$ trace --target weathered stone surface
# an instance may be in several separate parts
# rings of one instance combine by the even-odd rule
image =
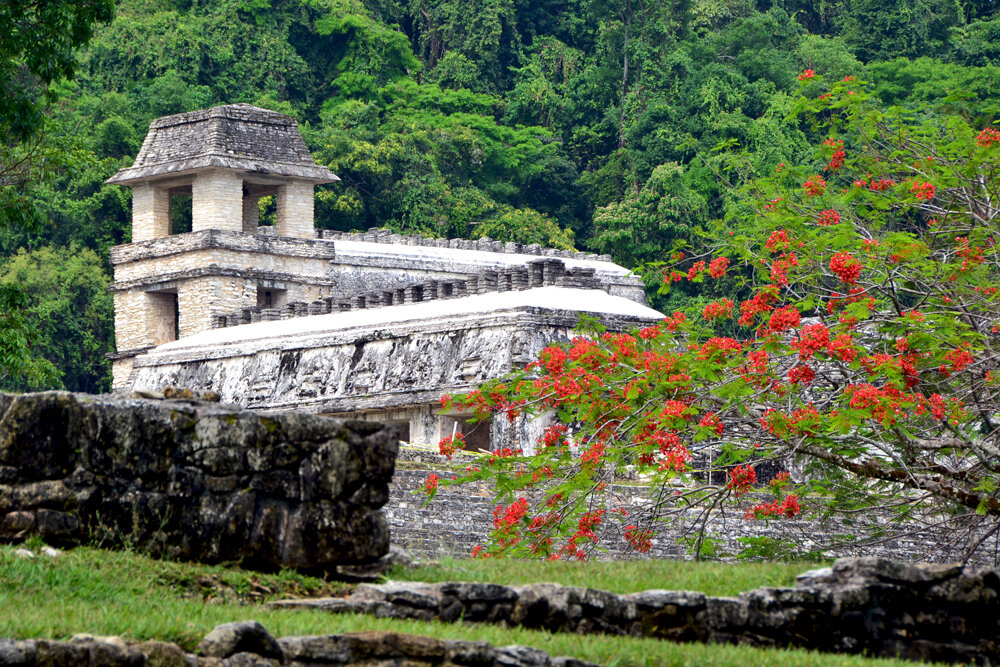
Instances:
[[[0,666],[32,667],[78,665],[82,667],[269,667],[309,665],[341,665],[347,667],[370,667],[374,665],[473,667],[598,667],[591,663],[568,657],[553,658],[543,651],[523,646],[494,647],[486,642],[448,640],[391,632],[367,632],[336,635],[272,638],[261,625],[251,622],[228,624],[214,628],[197,647],[202,655],[188,654],[175,644],[150,640],[128,644],[119,638],[80,636],[68,642],[41,640],[19,641],[0,639]]]
[[[383,617],[498,623],[561,632],[620,634],[678,640],[792,647],[923,660],[968,661],[991,665],[1000,662],[1000,642],[996,639],[1000,609],[1000,571],[968,572],[954,566],[904,564],[874,558],[850,558],[837,560],[832,568],[802,576],[797,588],[763,588],[743,593],[737,598],[716,598],[689,591],[650,590],[626,595],[547,583],[511,587],[489,584],[454,582],[431,584],[398,582],[360,587],[346,598],[273,603],[279,607],[304,607],[339,612],[368,613]],[[496,650],[496,664],[534,664],[532,651],[519,646]]]
[[[227,658],[235,654],[247,652],[256,654],[264,657],[281,659],[283,655],[281,647],[278,643],[267,631],[262,624],[256,621],[241,621],[218,626],[202,639],[197,648],[203,654],[210,657]]]
[[[209,561],[240,560],[252,564],[314,568],[374,561],[388,551],[388,530],[379,509],[385,502],[398,446],[394,431],[371,424],[349,423],[301,414],[256,414],[229,405],[191,401],[167,401],[47,392],[15,396],[0,394],[0,464],[6,472],[0,488],[0,539],[19,539],[34,533],[55,544],[76,544],[92,539],[129,543],[163,556]]]

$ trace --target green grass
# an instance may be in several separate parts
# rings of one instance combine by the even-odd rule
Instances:
[[[666,589],[699,591],[714,596],[731,596],[759,587],[788,587],[794,585],[795,577],[802,572],[822,566],[816,563],[726,563],[713,561],[648,560],[600,562],[543,562],[506,559],[446,559],[437,564],[408,569],[397,568],[390,573],[392,579],[429,582],[452,581],[471,581],[518,585],[537,582],[551,582],[575,586],[581,586],[621,593],[627,593],[650,589]]]
[[[269,575],[224,568],[156,561],[134,554],[83,548],[67,551],[60,558],[26,560],[13,556],[13,547],[0,547],[0,637],[26,638],[43,637],[64,639],[78,633],[122,636],[130,640],[159,639],[177,642],[190,651],[215,624],[255,618],[276,636],[384,630],[425,635],[445,639],[486,640],[496,645],[527,644],[557,655],[572,655],[606,665],[691,665],[846,666],[907,665],[911,663],[822,654],[793,650],[766,650],[743,647],[676,644],[659,640],[552,634],[544,632],[486,626],[378,619],[365,616],[335,615],[317,611],[271,610],[249,601],[296,594],[332,594],[342,587],[288,572]],[[686,564],[677,563],[677,581],[708,583],[714,572],[698,564],[694,578],[683,575]],[[630,564],[590,564],[602,573],[591,584],[628,572]],[[552,579],[567,573],[589,582],[583,570],[553,568],[544,572]],[[448,566],[454,571],[480,565],[455,561]],[[628,574],[629,582],[641,582],[641,574]]]

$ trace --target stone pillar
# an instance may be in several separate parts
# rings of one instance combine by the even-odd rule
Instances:
[[[247,195],[243,199],[242,231],[251,234],[256,233],[258,227],[259,217],[259,197]]]
[[[243,231],[243,189],[242,176],[232,171],[215,169],[196,174],[192,187],[192,231],[215,229],[238,231]]]
[[[276,232],[278,236],[304,238],[314,238],[314,185],[308,182],[296,181],[278,187],[276,219]]]
[[[132,219],[132,241],[143,241],[170,235],[170,191],[166,188],[155,187],[147,183],[143,183],[133,186]]]

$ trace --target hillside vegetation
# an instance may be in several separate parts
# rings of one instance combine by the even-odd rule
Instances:
[[[151,119],[224,103],[251,103],[295,115],[313,155],[344,180],[317,191],[317,226],[345,230],[380,226],[432,235],[491,238],[605,252],[632,269],[664,259],[677,240],[703,233],[734,201],[735,186],[803,156],[819,129],[786,118],[798,89],[797,75],[808,68],[837,79],[850,76],[873,82],[879,100],[931,117],[962,115],[979,128],[993,123],[1000,107],[1000,16],[991,0],[831,0],[826,2],[719,0],[120,0],[113,22],[100,26],[79,57],[75,78],[52,83],[42,134],[50,158],[39,176],[15,185],[30,207],[0,226],[0,285],[14,285],[28,294],[27,315],[35,336],[33,352],[56,363],[61,380],[45,373],[0,375],[0,387],[18,390],[49,386],[88,391],[108,391],[111,372],[102,355],[113,347],[108,247],[129,241],[130,191],[102,182],[135,157]],[[650,290],[658,308],[673,308],[711,297],[706,286],[691,285],[662,298]],[[736,150],[746,152],[737,169],[727,157]]]

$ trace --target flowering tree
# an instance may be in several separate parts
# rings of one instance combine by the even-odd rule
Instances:
[[[664,274],[664,291],[674,282],[716,280],[728,272],[745,277],[744,292],[689,312],[676,312],[658,325],[628,334],[592,330],[564,346],[550,346],[523,371],[446,402],[482,417],[545,416],[552,420],[532,458],[505,449],[457,482],[491,478],[512,502],[496,507],[494,541],[482,553],[584,558],[614,515],[624,525],[623,536],[638,551],[648,550],[658,521],[671,520],[693,507],[707,515],[727,503],[738,503],[748,521],[793,517],[802,512],[890,510],[899,517],[937,517],[969,555],[1000,527],[1000,439],[995,347],[1000,319],[1000,260],[996,245],[1000,222],[1000,131],[970,127],[959,117],[920,123],[902,113],[881,113],[871,106],[861,83],[848,78],[828,86],[809,69],[800,76],[805,94],[793,118],[827,134],[810,165],[779,168],[751,183],[712,246],[690,257],[675,251]],[[600,492],[625,469],[646,476],[657,493],[649,520],[631,524]],[[754,494],[759,464],[771,459],[795,465],[795,482],[785,472],[771,479],[769,502]],[[708,466],[727,471],[724,478],[705,472]]]

